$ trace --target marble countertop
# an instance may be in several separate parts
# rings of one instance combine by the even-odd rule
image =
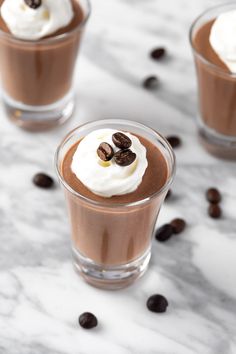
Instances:
[[[188,39],[188,29],[194,18],[210,5],[214,5],[218,1],[200,0],[92,0],[93,11],[84,41],[76,74],[77,109],[73,119],[66,125],[54,131],[42,134],[32,134],[22,131],[8,122],[1,106],[0,152],[0,354],[178,354],[236,354],[236,172],[235,163],[222,161],[208,155],[198,143],[194,121],[196,114],[196,91],[195,74]],[[69,130],[83,122],[102,118],[122,118],[140,121],[157,129],[164,134],[176,134],[182,137],[183,146],[176,151],[178,168],[173,190],[173,199],[164,205],[158,221],[159,225],[177,216],[186,218],[188,226],[184,233],[164,244],[154,243],[150,269],[140,281],[125,290],[108,292],[93,288],[83,282],[72,270],[70,251],[70,231],[65,209],[63,194],[59,186],[52,191],[44,191],[32,186],[32,176],[42,170],[56,177],[53,164],[54,152],[60,141]],[[211,185],[219,187],[223,194],[223,219],[215,221],[206,215],[207,204],[203,193]],[[153,314],[146,309],[146,299],[156,292],[166,296],[170,303],[167,313],[161,315]],[[99,321],[98,329],[86,331],[77,325],[78,315],[85,311],[95,312]],[[168,51],[168,60],[156,64],[148,58],[150,48],[164,44]],[[156,92],[145,91],[139,83],[148,74],[157,74],[161,84]]]

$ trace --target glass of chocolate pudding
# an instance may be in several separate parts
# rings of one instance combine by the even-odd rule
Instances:
[[[58,0],[54,2],[47,0],[0,0],[0,66],[3,100],[9,118],[17,125],[28,130],[36,131],[50,129],[63,123],[72,116],[75,104],[73,92],[73,77],[78,51],[82,37],[90,12],[90,5],[88,0]]]
[[[75,268],[87,282],[97,287],[108,289],[116,289],[124,287],[130,284],[144,273],[148,266],[151,255],[151,245],[153,233],[159,211],[174,177],[175,169],[175,159],[173,151],[168,142],[157,132],[139,123],[123,120],[102,120],[82,125],[69,133],[59,147],[56,154],[56,167],[60,182],[63,187],[67,203],[71,227],[73,260]]]
[[[195,61],[198,83],[199,110],[198,123],[199,136],[202,143],[209,152],[219,157],[231,159],[236,159],[236,38],[235,34],[236,12],[236,4],[233,3],[225,5],[217,6],[205,12],[194,22],[190,31],[190,39]]]

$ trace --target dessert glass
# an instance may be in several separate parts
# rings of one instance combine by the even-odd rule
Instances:
[[[8,116],[15,124],[25,129],[34,131],[50,129],[67,121],[71,116],[73,112],[75,103],[72,86],[73,75],[79,47],[86,24],[90,14],[90,4],[88,0],[76,0],[79,4],[84,16],[82,21],[74,28],[66,33],[34,41],[22,40],[0,30],[0,67],[2,86],[2,92],[4,105]]]
[[[116,289],[124,287],[130,284],[144,273],[148,266],[151,255],[151,244],[153,232],[159,211],[174,177],[175,169],[175,157],[172,148],[163,137],[153,130],[139,123],[123,120],[100,120],[80,126],[67,135],[57,150],[55,160],[57,173],[64,190],[68,208],[72,234],[72,246],[73,260],[75,268],[89,284],[106,289]],[[74,144],[92,131],[105,128],[110,128],[127,131],[142,136],[159,148],[165,158],[168,169],[168,177],[163,187],[151,196],[133,203],[114,204],[103,202],[97,202],[87,198],[72,189],[63,178],[62,165],[65,155]]]
[[[236,74],[226,72],[221,68],[210,62],[196,49],[194,39],[197,32],[204,24],[212,20],[222,13],[227,11],[236,10],[236,3],[217,6],[208,10],[198,17],[193,24],[190,30],[190,41],[193,52],[196,68],[198,84],[198,93],[199,109],[200,113],[197,118],[197,123],[200,139],[207,151],[221,158],[236,159]]]

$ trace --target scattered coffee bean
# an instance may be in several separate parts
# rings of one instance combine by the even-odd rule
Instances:
[[[114,154],[113,147],[112,149],[111,145],[105,142],[102,142],[99,146],[97,150],[97,154],[102,161],[109,161],[113,158]]]
[[[222,213],[220,206],[217,204],[210,204],[208,209],[208,213],[211,218],[218,219],[221,217]]]
[[[148,299],[146,304],[148,309],[152,312],[158,313],[162,313],[166,312],[166,310],[168,306],[168,302],[166,298],[162,295],[158,294],[154,294],[156,295],[153,295]]]
[[[119,151],[115,153],[114,158],[116,163],[121,166],[126,166],[130,165],[134,162],[136,158],[136,154],[129,149],[125,149],[127,150],[119,150]]]
[[[35,175],[33,179],[33,183],[38,187],[42,188],[47,189],[51,188],[54,184],[54,180],[49,176],[43,173],[39,173]]]
[[[170,198],[172,194],[172,190],[170,188],[167,193],[165,198],[166,200]]]
[[[164,242],[171,238],[171,237],[173,234],[174,233],[172,225],[168,224],[164,224],[162,227],[158,228],[155,234],[155,239],[160,242]]]
[[[215,204],[219,203],[221,200],[221,195],[218,189],[214,188],[209,188],[206,193],[206,197],[209,202]]]
[[[131,147],[132,143],[131,139],[123,133],[119,132],[118,132],[114,134],[113,133],[112,140],[115,145],[116,146],[121,149],[129,149]]]
[[[156,48],[151,51],[150,55],[152,59],[157,60],[161,59],[165,56],[166,52],[165,48],[161,47],[157,48]]]
[[[184,231],[185,227],[186,227],[186,223],[183,219],[179,218],[177,218],[173,220],[172,219],[171,223],[170,223],[173,228],[173,232],[174,234],[178,234]]]
[[[165,138],[167,139],[167,140],[172,147],[172,148],[176,148],[180,146],[182,142],[181,143],[181,139],[177,136],[169,136]]]
[[[87,329],[91,329],[97,326],[98,322],[96,316],[89,312],[85,312],[79,316],[79,323],[82,328]]]
[[[25,4],[31,8],[34,9],[36,9],[41,6],[42,0],[24,0]]]
[[[159,81],[156,76],[149,76],[151,77],[147,77],[143,82],[143,86],[144,88],[152,90],[152,89],[156,89],[158,87]]]

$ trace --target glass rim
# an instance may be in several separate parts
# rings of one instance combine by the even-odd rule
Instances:
[[[214,10],[215,10],[229,6],[235,6],[236,9],[236,3],[235,3],[231,1],[224,4],[220,4],[215,6],[210,7],[199,15],[193,22],[190,28],[189,33],[189,39],[191,46],[192,49],[195,55],[203,62],[213,69],[218,72],[222,75],[228,77],[236,78],[236,73],[227,72],[223,70],[223,69],[211,62],[202,55],[195,47],[193,41],[193,33],[196,26],[199,21],[200,20],[206,15]]]
[[[160,195],[168,189],[172,183],[175,175],[176,169],[176,159],[175,154],[171,146],[165,137],[164,137],[153,129],[141,123],[134,121],[119,119],[105,119],[101,120],[96,120],[89,122],[83,124],[75,128],[67,134],[58,147],[55,154],[55,167],[57,175],[59,180],[66,189],[71,193],[80,199],[89,204],[99,207],[117,208],[120,207],[130,207],[142,205],[147,203],[154,199]],[[171,162],[171,169],[168,177],[164,185],[158,191],[147,197],[134,202],[128,203],[116,203],[112,204],[105,201],[96,201],[86,197],[79,193],[74,190],[65,180],[61,172],[61,169],[59,165],[59,156],[60,152],[63,147],[74,134],[77,130],[90,125],[97,122],[106,123],[108,124],[111,123],[134,125],[140,128],[147,130],[153,135],[162,143],[164,147],[168,152]]]
[[[43,38],[36,40],[32,40],[22,39],[14,36],[13,34],[5,32],[4,31],[0,29],[0,36],[4,37],[9,40],[16,43],[23,43],[29,45],[48,44],[59,41],[63,39],[68,37],[79,30],[84,28],[91,14],[91,4],[90,0],[83,0],[85,1],[88,8],[87,9],[85,13],[85,15],[82,21],[74,28],[64,33],[47,38]]]

